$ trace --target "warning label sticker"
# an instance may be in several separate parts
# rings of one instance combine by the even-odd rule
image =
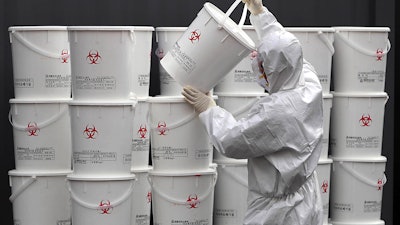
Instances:
[[[172,56],[181,67],[182,69],[188,73],[190,73],[194,70],[196,66],[196,62],[189,56],[184,52],[182,52],[180,47],[176,42],[175,44],[171,50],[170,51],[170,52]]]

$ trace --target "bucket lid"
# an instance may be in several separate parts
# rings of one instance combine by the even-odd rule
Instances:
[[[329,158],[325,159],[321,159],[321,157],[318,162],[318,164],[329,164],[333,162],[333,159]]]
[[[72,101],[72,98],[64,99],[18,99],[12,98],[14,99],[9,99],[9,103],[13,104],[14,103],[20,104],[21,103],[26,103],[30,104],[34,103],[35,104],[40,104],[57,103],[68,103]]]
[[[188,27],[156,27],[155,30],[156,32],[160,31],[161,32],[174,32],[179,31],[177,32],[182,32],[186,31]]]
[[[333,94],[329,93],[323,93],[323,98],[333,98]]]
[[[248,161],[247,159],[242,159],[228,160],[224,159],[226,160],[214,160],[215,163],[217,163],[217,165],[235,166],[240,166],[247,165]]]
[[[323,32],[333,32],[336,30],[331,27],[285,27],[286,31],[291,32]]]
[[[215,95],[223,97],[264,97],[270,95],[267,93],[241,93],[219,92],[214,92]]]
[[[334,162],[387,162],[387,158],[384,156],[378,156],[376,157],[365,158],[355,157],[330,157],[333,161]]]
[[[330,225],[385,225],[385,221],[381,220],[372,220],[374,221],[360,222],[342,222],[330,221]]]
[[[107,175],[95,174],[89,175],[79,174],[81,175],[75,174],[71,174],[67,175],[67,177],[68,180],[73,180],[96,181],[103,181],[122,180],[132,180],[136,178],[137,177],[133,174],[129,174],[125,175],[124,174],[112,175]]]
[[[64,176],[72,173],[73,172],[72,170],[58,171],[51,171],[33,170],[17,170],[16,169],[8,171],[8,175],[13,176],[30,176],[28,177],[37,176],[47,176],[45,177],[54,176]]]
[[[131,168],[131,173],[143,173],[151,171],[153,168],[152,166],[147,166],[149,167],[137,168]]]
[[[223,26],[225,30],[229,33],[238,41],[249,49],[254,50],[255,50],[255,44],[253,40],[229,17],[226,17],[226,14],[210,2],[205,2],[204,7],[207,11],[217,22],[218,23]]]
[[[385,92],[331,92],[333,95],[333,97],[364,97],[381,98],[388,98],[388,94]]]
[[[390,28],[388,27],[364,27],[346,26],[333,26],[335,27],[331,27],[336,31],[348,31],[365,32],[390,32]]]
[[[162,176],[175,176],[179,177],[188,176],[194,176],[211,175],[216,174],[216,169],[214,168],[207,168],[209,169],[194,171],[178,171],[180,172],[174,171],[164,171],[166,170],[160,171],[154,171],[156,170],[149,171],[149,175]]]
[[[51,30],[56,31],[65,31],[67,30],[67,26],[13,26],[8,28],[8,31],[47,31]]]
[[[154,27],[148,26],[68,26],[67,29],[73,31],[129,31],[142,30],[146,30],[153,31],[154,29]]]
[[[79,105],[98,106],[110,106],[127,105],[136,105],[137,101],[133,100],[126,100],[100,101],[79,100],[78,100],[73,100],[68,103],[71,105]]]
[[[163,96],[159,95],[159,96],[150,97],[148,100],[149,103],[177,103],[186,102],[184,96]],[[218,96],[214,95],[213,94],[213,99],[218,99]]]

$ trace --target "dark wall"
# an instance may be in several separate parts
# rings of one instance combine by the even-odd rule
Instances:
[[[13,225],[12,214],[12,206],[8,199],[10,192],[7,172],[14,168],[14,161],[12,128],[8,121],[9,99],[13,97],[13,77],[10,44],[7,30],[9,26],[28,25],[141,25],[157,27],[189,26],[206,1],[192,0],[149,0],[145,1],[123,0],[70,0],[66,1],[56,0],[0,0],[0,100],[1,108],[0,112],[1,140],[0,199],[3,208],[0,220],[3,225]],[[309,27],[328,26],[383,26],[392,28],[389,37],[392,44],[392,49],[389,53],[386,75],[386,92],[391,96],[386,106],[382,155],[387,156],[386,173],[388,181],[384,188],[382,214],[382,219],[389,225],[398,224],[393,221],[393,211],[394,182],[395,104],[395,30],[395,0],[330,0],[305,0],[301,1],[289,0],[271,0],[264,2],[283,25],[288,27],[303,26]],[[159,94],[158,66],[157,58],[153,54],[152,63],[150,95]],[[215,1],[210,1],[225,12],[233,1]],[[231,16],[235,21],[239,20],[240,10],[236,10]]]

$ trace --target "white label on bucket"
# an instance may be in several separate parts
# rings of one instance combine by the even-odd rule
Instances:
[[[326,74],[318,74],[318,78],[319,78],[321,84],[328,84],[328,83],[330,76]]]
[[[74,84],[76,89],[91,90],[112,90],[116,89],[116,78],[113,76],[76,76],[75,84]]]
[[[86,150],[88,151],[76,152],[73,153],[74,163],[81,164],[99,164],[110,161],[116,161],[117,159],[117,153],[115,152],[103,152],[99,150]]]
[[[178,43],[175,43],[173,47],[170,51],[172,57],[173,57],[186,73],[190,73],[194,70],[196,66],[196,62],[189,56],[183,52],[182,52]]]
[[[42,161],[49,160],[55,160],[55,149],[52,147],[38,147],[34,148],[24,147],[17,147],[16,150],[16,159],[19,160],[44,160]]]
[[[349,148],[378,148],[380,145],[380,138],[377,136],[364,137],[358,136],[346,136],[346,147]]]
[[[353,207],[352,204],[348,203],[339,203],[335,202],[333,206],[333,209],[336,210],[344,212],[351,212],[353,211]]]
[[[132,143],[133,151],[140,152],[144,151],[148,151],[149,149],[149,139],[133,139]]]
[[[71,75],[50,74],[46,74],[45,77],[45,87],[48,88],[67,88],[71,87]]]
[[[141,214],[143,215],[136,215],[135,220],[135,225],[148,225],[150,221],[150,216],[148,215]]]
[[[14,80],[14,84],[15,88],[34,88],[34,79],[32,78],[15,78]]]
[[[384,82],[385,71],[380,71],[372,70],[374,71],[366,72],[358,72],[358,79],[360,83],[373,83],[380,82],[380,83]]]
[[[255,75],[254,77],[252,71],[245,69],[235,69],[234,72],[234,82],[239,83],[254,83],[255,81]]]
[[[72,225],[71,220],[59,220],[58,222],[57,220],[57,225],[71,225],[71,223]]]
[[[214,213],[215,217],[234,218],[237,217],[237,211],[234,209],[215,209]]]
[[[381,201],[371,201],[365,200],[364,203],[364,212],[367,213],[371,213],[380,212],[381,210]]]
[[[200,150],[196,150],[195,153],[195,158],[197,159],[201,159],[208,158],[210,154],[210,150],[208,149],[204,149]]]
[[[203,219],[191,221],[187,220],[177,219],[172,219],[171,221],[171,225],[209,225],[208,219]]]
[[[150,75],[148,74],[140,74],[139,73],[137,82],[139,86],[149,86],[150,82]]]
[[[156,160],[164,159],[165,160],[173,160],[177,158],[187,158],[188,156],[188,149],[186,148],[175,148],[166,146],[162,146],[164,147],[152,148],[153,155],[153,159]]]

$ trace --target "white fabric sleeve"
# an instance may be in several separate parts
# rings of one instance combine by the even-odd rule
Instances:
[[[259,40],[263,40],[268,34],[274,31],[281,30],[285,30],[283,26],[279,23],[274,15],[265,7],[264,8],[264,12],[257,15],[250,15],[250,19],[251,23],[256,31],[256,32],[258,36]]]

